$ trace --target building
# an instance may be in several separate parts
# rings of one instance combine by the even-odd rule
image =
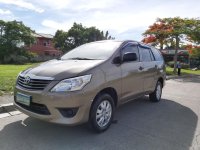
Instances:
[[[58,50],[54,47],[53,40],[53,35],[47,34],[37,33],[33,33],[33,35],[36,39],[34,43],[35,44],[32,44],[29,48],[28,46],[28,50],[39,55],[40,56],[48,56],[57,57],[61,55],[63,53],[59,50]]]

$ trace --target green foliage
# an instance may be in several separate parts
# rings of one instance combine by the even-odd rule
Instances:
[[[187,29],[188,29],[190,28],[186,28],[186,23],[185,25],[186,20],[188,20],[187,18],[183,19],[179,17],[175,17],[173,18],[167,18],[159,19],[160,22],[162,22],[167,25],[171,26],[171,30],[168,32],[169,36],[179,36],[183,34],[186,34],[187,33]]]
[[[57,30],[56,34],[55,35],[53,40],[56,48],[60,48],[62,51],[66,46],[65,40],[67,39],[67,33],[62,30]]]
[[[199,60],[200,60],[200,47],[197,47],[193,49],[192,50],[191,58],[193,58]]]
[[[12,21],[4,22],[6,21],[0,20],[0,63],[5,63],[7,59],[9,59],[10,55],[14,55],[17,56],[23,53],[24,49],[23,46],[25,45],[27,46],[34,42],[34,37],[30,34],[33,32],[30,28],[25,26],[22,22]]]
[[[171,61],[166,63],[169,67],[173,68],[174,66],[174,61]]]
[[[190,68],[189,64],[183,63],[182,65],[181,63],[182,69],[189,69]]]
[[[83,24],[80,24],[74,23],[72,27],[67,31],[69,32],[65,32],[61,30],[57,30],[57,31],[54,38],[55,47],[60,49],[64,52],[68,51],[76,47],[85,43],[101,40],[114,39],[113,37],[109,36],[108,30],[104,35],[103,31],[99,31],[101,30],[94,28],[96,27],[90,27],[88,28],[81,25]]]
[[[190,30],[190,32],[188,32],[188,39],[192,42],[196,44],[200,44],[200,19],[198,18],[196,19],[191,19],[186,21],[187,28],[191,29]]]

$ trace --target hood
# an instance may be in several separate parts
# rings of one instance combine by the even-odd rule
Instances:
[[[50,77],[54,78],[54,80],[59,80],[76,76],[81,73],[94,67],[104,61],[105,60],[53,60],[46,62],[39,65],[35,67],[32,67],[28,69],[21,73],[24,75],[28,74],[37,76]]]

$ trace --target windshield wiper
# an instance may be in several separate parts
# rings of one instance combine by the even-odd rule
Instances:
[[[76,60],[96,60],[94,59],[81,57],[75,57],[73,58],[69,58],[67,59]]]

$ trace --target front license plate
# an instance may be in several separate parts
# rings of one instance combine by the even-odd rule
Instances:
[[[17,93],[16,98],[16,102],[23,104],[27,106],[30,106],[31,96],[26,95],[21,93]]]

